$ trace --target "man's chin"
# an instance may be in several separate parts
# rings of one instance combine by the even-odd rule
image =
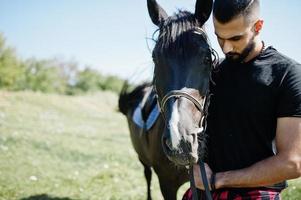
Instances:
[[[241,62],[241,59],[240,58],[230,57],[226,57],[226,60],[232,63],[237,63]]]

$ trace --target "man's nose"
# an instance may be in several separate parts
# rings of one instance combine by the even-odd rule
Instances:
[[[224,41],[222,49],[224,54],[226,54],[232,51],[233,49],[233,48],[232,44],[228,41]]]

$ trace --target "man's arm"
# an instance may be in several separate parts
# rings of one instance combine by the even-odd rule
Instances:
[[[278,118],[277,123],[276,137],[275,140],[277,151],[276,155],[268,158],[256,163],[249,167],[244,169],[222,172],[216,174],[216,189],[220,188],[231,187],[254,187],[272,185],[281,182],[285,180],[297,178],[301,176],[301,118],[289,117],[283,118]],[[200,177],[200,173],[197,166],[194,171],[195,177],[195,183],[198,188],[203,189],[203,185]],[[207,170],[207,176],[211,177],[211,170]]]
[[[250,167],[239,170],[229,171],[225,172],[217,173],[216,178],[216,188],[231,187],[253,187],[271,185],[285,180],[297,178],[301,175],[301,118],[285,117],[287,118],[279,118],[277,121],[277,126],[275,142],[276,143],[277,153],[275,156],[271,157],[256,163]]]

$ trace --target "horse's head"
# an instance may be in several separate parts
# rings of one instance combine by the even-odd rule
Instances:
[[[159,104],[166,123],[166,128],[162,138],[164,150],[169,159],[178,165],[189,165],[195,163],[202,154],[203,139],[202,138],[202,120],[204,116],[204,106],[205,98],[208,93],[210,76],[212,65],[212,50],[208,43],[207,36],[202,27],[209,17],[212,9],[212,0],[197,0],[194,14],[186,11],[180,11],[172,16],[168,16],[161,6],[154,0],[148,0],[147,3],[150,16],[153,23],[159,27],[158,37],[153,52],[153,59],[155,64],[154,75],[154,84],[158,97]]]

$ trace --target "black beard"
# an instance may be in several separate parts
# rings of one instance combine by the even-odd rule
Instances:
[[[242,53],[235,53],[229,52],[231,53],[226,54],[226,59],[230,62],[238,63],[242,63],[251,52],[253,51],[255,47],[255,43],[253,39],[248,43],[248,44],[244,50],[243,49]]]

